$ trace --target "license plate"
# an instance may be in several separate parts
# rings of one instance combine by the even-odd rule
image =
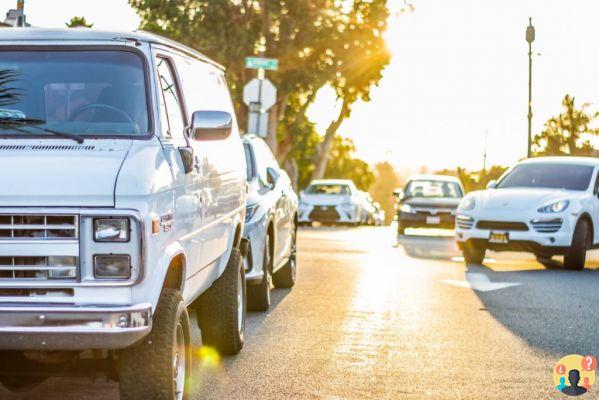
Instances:
[[[436,225],[440,224],[441,220],[439,216],[427,216],[426,219],[426,223],[432,225]]]
[[[489,239],[489,243],[503,244],[507,244],[509,240],[508,234],[507,232],[503,233],[491,232],[490,235]]]
[[[321,206],[321,210],[324,211],[328,210],[328,207],[326,206]]]

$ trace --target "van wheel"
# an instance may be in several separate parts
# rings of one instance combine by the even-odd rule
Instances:
[[[121,400],[142,400],[154,398],[184,400],[188,398],[191,367],[190,329],[188,312],[179,290],[165,288],[162,292],[156,310],[151,333],[139,344],[133,347],[123,350],[119,354],[119,366],[120,396]]]
[[[573,236],[571,247],[564,258],[564,265],[566,269],[573,270],[580,270],[584,269],[586,258],[586,251],[590,248],[591,238],[589,224],[585,219],[577,223]]]
[[[463,247],[462,253],[466,264],[481,264],[484,260],[486,252],[485,248],[473,245],[474,244],[465,243]]]
[[[239,353],[243,346],[244,340],[246,312],[246,292],[245,273],[239,249],[233,247],[229,261],[223,273],[205,293],[200,296],[197,311],[198,322],[202,335],[203,343],[216,348],[223,355],[233,355]]]
[[[247,288],[247,301],[249,310],[258,311],[266,311],[269,309],[271,301],[270,293],[272,281],[272,277],[271,273],[272,269],[272,262],[270,244],[270,236],[266,234],[265,241],[262,269],[263,267],[263,278],[259,285],[249,285]]]
[[[296,265],[296,243],[297,231],[294,226],[292,230],[291,254],[288,261],[284,266],[274,273],[273,278],[273,283],[276,288],[292,288],[295,283],[297,266]]]

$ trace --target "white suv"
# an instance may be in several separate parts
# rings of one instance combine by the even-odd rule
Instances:
[[[541,260],[550,258],[555,255],[564,255],[564,266],[569,269],[583,269],[587,251],[599,244],[599,180],[598,176],[599,158],[547,157],[524,160],[509,170],[496,182],[491,182],[486,190],[469,193],[459,205],[456,217],[456,239],[467,263],[479,263],[483,261],[486,250],[503,251],[531,251]]]
[[[299,225],[305,225],[314,222],[318,222],[326,224],[343,224],[358,225],[362,222],[363,216],[363,196],[351,180],[339,179],[323,179],[321,180],[313,180],[305,191],[301,192],[299,204]]]
[[[245,217],[246,181],[244,153],[222,67],[189,48],[157,36],[139,32],[104,32],[88,30],[3,29],[0,38],[0,71],[3,77],[0,94],[0,223],[0,360],[11,368],[0,371],[0,384],[18,391],[42,381],[47,371],[79,372],[94,362],[103,374],[119,379],[123,399],[185,399],[191,371],[190,320],[188,311],[197,313],[204,343],[226,354],[238,353],[243,344],[245,327],[245,279],[241,253],[247,246],[242,238]]]

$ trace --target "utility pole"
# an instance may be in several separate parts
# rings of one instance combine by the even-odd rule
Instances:
[[[26,25],[24,10],[24,4],[25,0],[17,0],[17,8],[18,14],[16,27],[25,27]]]
[[[533,114],[532,113],[532,43],[535,39],[535,29],[532,23],[532,18],[529,18],[529,25],[526,31],[526,41],[528,42],[529,52],[528,50],[529,64],[528,96],[528,137],[527,156],[529,159],[532,155],[532,134],[531,130],[532,118]]]

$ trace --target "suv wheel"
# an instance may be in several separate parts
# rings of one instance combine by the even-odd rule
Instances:
[[[216,348],[223,355],[235,355],[243,348],[245,329],[246,305],[246,294],[245,273],[239,249],[233,247],[229,261],[223,273],[205,293],[200,296],[197,312],[198,322],[202,335],[203,343]]]
[[[125,400],[159,398],[177,400],[184,400],[188,398],[189,394],[188,386],[191,369],[191,352],[189,319],[187,310],[179,290],[164,288],[161,294],[153,321],[152,331],[139,345],[120,351],[119,356],[120,399]]]
[[[265,240],[263,260],[263,278],[259,285],[249,285],[247,288],[247,295],[248,309],[255,311],[266,311],[269,309],[271,301],[270,294],[272,279],[271,270],[272,272],[272,261],[270,245],[270,236],[266,235]]]
[[[485,248],[473,245],[474,244],[465,243],[463,247],[462,253],[466,264],[480,264],[484,261],[486,250]]]
[[[564,265],[566,269],[575,270],[580,270],[584,269],[586,258],[586,252],[591,246],[591,232],[589,224],[585,219],[577,223],[574,232],[571,246],[564,258]]]
[[[292,227],[291,249],[291,253],[290,257],[288,261],[284,266],[274,273],[273,278],[273,283],[276,288],[292,288],[295,283],[297,266],[296,265],[296,251],[297,231],[295,226]]]

